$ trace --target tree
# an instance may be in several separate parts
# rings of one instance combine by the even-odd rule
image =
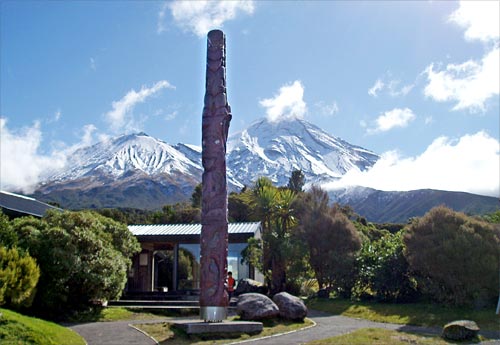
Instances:
[[[30,306],[33,298],[35,289],[40,275],[40,270],[35,260],[26,253],[19,252],[16,248],[7,249],[7,248],[0,246],[0,305],[6,304],[9,307],[26,306]]]
[[[242,222],[257,221],[258,219],[256,216],[252,206],[252,191],[244,187],[239,194],[234,192],[229,194],[228,201],[228,217],[231,222]]]
[[[201,209],[202,201],[202,184],[200,183],[196,185],[191,197],[191,204],[193,208],[197,208]]]
[[[298,169],[293,171],[288,183],[288,188],[294,192],[299,193],[303,191],[303,189],[305,182],[305,176],[302,171],[302,170]]]
[[[303,194],[298,200],[296,205],[299,222],[298,230],[303,240],[307,244],[309,251],[310,263],[315,273],[319,288],[328,287],[336,289],[339,293],[349,295],[354,282],[354,278],[355,256],[361,245],[361,241],[356,229],[352,223],[337,207],[330,208],[328,194],[320,188],[313,186],[310,191]]]
[[[500,243],[500,230],[498,225],[488,223],[465,215],[443,206],[439,206],[432,209],[420,219],[416,219],[409,227],[404,237],[404,241],[406,248],[405,255],[422,291],[433,299],[439,302],[452,305],[474,305],[479,306],[494,300],[498,292],[499,283],[498,278],[499,267],[498,250]]]
[[[114,221],[98,214],[86,211],[80,212],[50,212],[42,219],[36,219],[32,217],[25,217],[14,220],[13,227],[19,235],[19,245],[29,252],[37,261],[40,267],[41,273],[37,291],[33,305],[38,312],[48,317],[59,317],[70,311],[75,311],[87,308],[95,301],[108,300],[118,298],[123,290],[127,278],[126,273],[130,266],[132,255],[140,250],[138,242],[125,225]]]
[[[290,262],[294,255],[292,251],[294,247],[291,242],[292,240],[291,234],[292,230],[295,225],[295,220],[292,207],[295,196],[294,192],[285,188],[276,188],[268,178],[259,178],[255,184],[252,194],[252,205],[258,218],[261,222],[263,230],[262,239],[262,243],[263,261],[262,259],[263,272],[266,278],[267,284],[272,293],[277,293],[286,289],[287,283],[286,273]]]

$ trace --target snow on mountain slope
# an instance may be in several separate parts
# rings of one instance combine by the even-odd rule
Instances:
[[[68,169],[50,178],[51,181],[64,181],[77,179],[92,175],[100,175],[119,178],[131,172],[142,173],[148,175],[168,174],[169,175],[182,174],[196,176],[200,176],[202,170],[201,163],[187,157],[183,152],[168,144],[142,133],[125,135],[114,139],[100,142],[92,146],[80,149],[74,152],[67,165]],[[193,150],[193,158],[197,152]]]
[[[196,184],[200,183],[203,170],[201,162],[201,147],[193,145],[180,143],[174,146],[142,133],[126,135],[103,141],[91,146],[79,149],[69,158],[65,169],[46,180],[36,192],[46,195],[50,194],[56,199],[71,200],[77,208],[79,204],[74,200],[87,200],[85,206],[93,204],[93,200],[99,200],[99,205],[123,206],[134,201],[134,207],[142,205],[155,196],[156,201],[152,200],[148,203],[152,207],[159,203],[189,199]],[[351,169],[365,170],[376,162],[378,156],[372,152],[332,136],[306,121],[298,120],[290,120],[277,123],[259,120],[242,132],[231,135],[228,141],[227,164],[227,181],[230,190],[237,191],[245,185],[250,186],[260,177],[268,177],[278,186],[286,185],[293,170],[301,169],[305,175],[307,184],[329,182],[340,177]],[[74,193],[79,193],[77,198]]]
[[[240,183],[249,185],[260,176],[266,176],[278,185],[286,185],[293,169],[301,169],[306,177],[306,182],[310,184],[334,180],[339,178],[351,169],[365,170],[373,165],[379,157],[375,153],[357,146],[352,145],[339,138],[334,137],[308,122],[301,120],[291,120],[274,123],[264,119],[254,123],[248,128],[231,136],[228,141],[228,150],[227,165],[233,176],[237,177]]]

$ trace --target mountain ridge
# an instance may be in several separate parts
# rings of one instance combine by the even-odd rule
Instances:
[[[72,209],[114,207],[128,207],[148,209],[158,209],[167,204],[189,200],[195,186],[200,183],[203,170],[201,162],[201,147],[195,145],[180,143],[172,145],[141,132],[118,136],[78,150],[69,158],[67,168],[53,175],[41,184],[34,194],[37,199],[59,203],[63,207]],[[340,138],[332,136],[313,124],[303,120],[292,120],[277,122],[260,119],[245,129],[229,136],[227,144],[227,183],[230,191],[238,191],[245,186],[250,186],[261,176],[269,177],[277,187],[286,185],[293,170],[301,169],[306,177],[306,188],[311,185],[335,181],[352,169],[363,171],[369,169],[380,158],[374,152],[347,142]],[[415,213],[408,201],[408,196],[416,197],[419,193],[400,192],[396,193],[377,191],[360,187],[348,193],[340,191],[329,192],[334,202],[351,203],[355,211],[371,219],[404,220],[405,216]],[[423,199],[447,199],[444,194],[436,198],[427,190],[428,197],[417,197],[419,205],[427,205]],[[492,209],[491,197],[481,201],[486,207],[480,206],[477,210]],[[459,198],[466,200],[466,196],[460,194]]]

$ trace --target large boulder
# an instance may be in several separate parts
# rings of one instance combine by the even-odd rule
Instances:
[[[261,294],[265,293],[265,288],[262,283],[259,282],[251,279],[246,278],[248,279],[241,279],[238,283],[236,288],[235,293],[236,296],[247,293],[261,293]]]
[[[280,312],[278,307],[271,299],[264,295],[256,293],[247,293],[239,296],[236,313],[244,320],[251,320],[255,321],[277,317]]]
[[[307,315],[308,310],[304,303],[301,299],[286,292],[282,292],[274,295],[273,300],[279,308],[279,313],[282,318],[295,321],[303,320]]]
[[[468,340],[472,340],[478,336],[479,328],[477,324],[473,321],[467,320],[457,320],[459,321],[454,321],[447,324],[443,327],[442,336],[444,339],[457,341]]]

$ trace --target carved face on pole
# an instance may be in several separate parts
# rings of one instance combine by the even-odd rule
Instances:
[[[209,322],[215,322],[225,319],[228,300],[224,284],[226,276],[227,266],[228,237],[227,205],[226,154],[226,144],[230,120],[232,116],[230,107],[227,102],[226,89],[226,82],[225,35],[220,29],[208,32],[207,51],[206,86],[202,123],[202,162],[204,169],[202,180],[202,221],[201,244],[200,307],[200,318]]]

